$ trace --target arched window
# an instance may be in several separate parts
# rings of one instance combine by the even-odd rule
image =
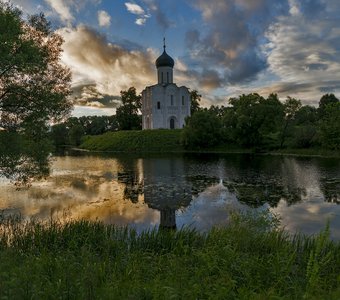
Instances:
[[[157,105],[157,109],[158,109],[162,108],[160,106],[160,102],[158,100]]]
[[[169,83],[169,72],[167,72],[167,83]]]
[[[170,96],[171,100],[171,106],[175,105],[174,104],[174,102],[173,95]]]

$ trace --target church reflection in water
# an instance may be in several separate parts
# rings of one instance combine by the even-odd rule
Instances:
[[[159,158],[155,159],[140,160],[132,173],[126,172],[118,173],[118,181],[125,184],[124,193],[124,198],[136,204],[141,195],[143,196],[144,202],[148,207],[160,211],[160,219],[159,228],[176,229],[176,211],[184,208],[188,206],[192,200],[192,184],[186,180],[185,173],[184,161],[176,159],[164,159]],[[177,176],[181,174],[184,176]]]

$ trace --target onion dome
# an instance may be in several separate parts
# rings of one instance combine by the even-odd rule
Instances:
[[[165,47],[166,49],[165,42],[164,40],[164,47],[163,45],[164,50],[161,56],[158,57],[155,63],[157,68],[162,67],[169,67],[173,68],[174,66],[174,61],[166,52]]]

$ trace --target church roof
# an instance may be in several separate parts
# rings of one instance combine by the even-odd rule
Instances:
[[[166,49],[165,43],[165,39],[164,41],[164,47],[163,45],[164,50],[162,54],[157,59],[155,63],[157,68],[162,67],[169,67],[173,68],[174,66],[174,61],[166,52],[165,47]]]

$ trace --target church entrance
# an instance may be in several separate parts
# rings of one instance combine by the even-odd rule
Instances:
[[[170,129],[175,129],[175,119],[176,118],[172,117],[170,119]]]

